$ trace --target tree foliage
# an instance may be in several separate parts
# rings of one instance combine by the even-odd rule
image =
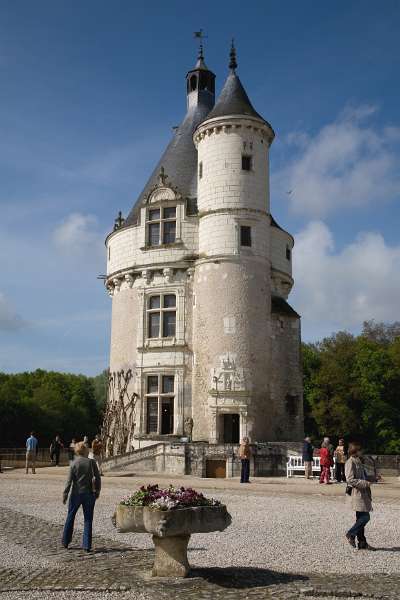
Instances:
[[[370,321],[365,323],[361,335],[354,336],[346,332],[340,332],[315,344],[303,344],[304,404],[306,431],[318,440],[326,435],[334,439],[343,435],[347,440],[360,440],[369,452],[380,453],[400,453],[400,323],[386,324]]]
[[[85,434],[92,438],[100,429],[104,402],[104,392],[99,379],[106,377],[104,373],[94,378],[90,378],[85,376],[37,370],[29,373],[9,374],[0,373],[0,447],[19,447],[24,446],[26,438],[31,430],[35,430],[41,446],[49,445],[55,435],[59,434],[64,442],[69,442],[71,438],[82,439]]]

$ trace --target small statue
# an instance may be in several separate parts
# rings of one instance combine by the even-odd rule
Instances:
[[[184,421],[185,431],[186,436],[188,437],[190,442],[192,441],[193,422],[193,418],[191,417],[186,417]]]

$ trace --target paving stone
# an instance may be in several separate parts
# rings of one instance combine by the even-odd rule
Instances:
[[[150,578],[149,573],[153,564],[154,550],[132,549],[127,545],[96,535],[93,540],[94,551],[88,555],[79,548],[80,531],[74,538],[68,551],[60,545],[62,526],[50,523],[40,518],[2,507],[0,514],[0,527],[2,538],[38,557],[46,556],[47,564],[35,567],[27,566],[0,567],[0,600],[5,599],[6,592],[32,592],[42,590],[48,592],[81,591],[118,593],[125,599],[128,592],[143,592],[148,598],[169,599],[178,595],[191,600],[237,600],[274,598],[280,600],[294,598],[323,599],[348,598],[399,599],[400,576],[394,575],[356,575],[350,578],[349,586],[344,586],[342,575],[300,574],[282,573],[262,568],[240,567],[198,568],[193,570],[190,577],[184,579]]]

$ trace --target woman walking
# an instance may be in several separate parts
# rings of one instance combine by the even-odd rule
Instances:
[[[355,443],[351,443],[348,450],[349,458],[345,465],[345,472],[347,484],[351,490],[351,504],[352,508],[356,513],[356,522],[349,530],[346,535],[346,539],[353,548],[356,548],[356,538],[358,541],[358,550],[376,550],[368,544],[365,535],[365,527],[370,519],[370,513],[372,510],[372,499],[370,483],[363,464],[361,458],[362,453],[360,444]]]
[[[63,504],[67,502],[68,495],[71,490],[68,508],[68,512],[64,528],[62,540],[62,545],[67,549],[72,539],[75,516],[81,505],[82,506],[84,517],[84,527],[82,548],[87,552],[91,552],[92,536],[92,526],[95,503],[100,494],[101,486],[101,480],[97,465],[95,461],[88,458],[89,449],[85,446],[84,442],[80,442],[75,445],[75,452],[77,456],[70,467],[68,479],[63,494]]]

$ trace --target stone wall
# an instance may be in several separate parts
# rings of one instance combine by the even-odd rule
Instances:
[[[26,448],[0,448],[0,463],[2,468],[7,467],[21,468],[25,467],[26,455]],[[39,448],[39,450],[36,459],[36,467],[46,467],[51,466],[51,462],[49,450],[48,448]],[[60,465],[64,466],[69,464],[67,450],[62,450],[60,454]]]
[[[270,377],[271,409],[270,418],[274,426],[268,439],[279,441],[283,439],[301,440],[304,435],[303,403],[300,334],[300,319],[283,314],[273,313],[271,321],[271,356]]]

